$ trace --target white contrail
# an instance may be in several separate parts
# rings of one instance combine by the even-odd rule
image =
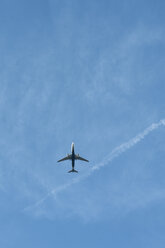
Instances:
[[[165,126],[165,119],[163,119],[158,122],[159,123],[154,123],[147,128],[142,132],[137,135],[133,138],[117,147],[113,149],[111,153],[101,162],[91,168],[87,173],[82,175],[83,176],[78,177],[67,183],[59,186],[52,190],[44,197],[40,200],[38,201],[34,204],[24,209],[26,211],[38,206],[44,202],[49,196],[53,195],[56,197],[58,193],[63,191],[65,190],[72,185],[78,183],[83,179],[91,175],[95,170],[99,170],[100,168],[105,166],[121,154],[128,150],[135,145],[145,138],[148,134],[157,129],[161,126]]]
[[[165,126],[165,119],[163,119],[158,122],[159,123],[154,123],[147,128],[142,132],[137,135],[133,138],[127,142],[124,143],[112,150],[112,152],[100,163],[99,164],[92,167],[92,171],[95,170],[99,169],[104,166],[108,163],[112,161],[115,157],[117,157],[122,153],[126,151],[138,143],[142,140],[151,132],[163,125]]]

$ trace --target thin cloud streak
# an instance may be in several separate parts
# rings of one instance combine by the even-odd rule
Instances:
[[[130,149],[130,148],[134,146],[141,141],[148,135],[152,132],[157,129],[161,126],[165,126],[165,119],[163,119],[158,122],[159,123],[154,123],[152,124],[142,132],[137,135],[133,138],[117,147],[113,149],[111,153],[106,157],[103,160],[103,161],[92,167],[88,172],[77,178],[76,178],[69,182],[65,184],[59,186],[52,190],[44,197],[40,200],[36,202],[36,203],[25,208],[24,209],[25,212],[37,207],[44,203],[48,197],[52,196],[56,199],[58,193],[59,193],[66,190],[69,187],[79,182],[88,177],[95,171],[100,169],[105,166],[123,153]]]

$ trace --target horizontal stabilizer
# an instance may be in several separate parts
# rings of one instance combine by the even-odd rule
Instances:
[[[78,173],[78,171],[74,169],[71,170],[67,172],[69,173],[74,172]]]

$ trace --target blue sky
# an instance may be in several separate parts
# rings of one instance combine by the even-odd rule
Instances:
[[[164,248],[165,238],[165,184],[164,180],[165,166],[165,150],[164,146],[165,128],[165,104],[164,95],[165,89],[164,76],[165,52],[164,17],[165,5],[164,1],[134,0],[119,1],[105,0],[78,1],[54,0],[0,0],[0,50],[1,54],[0,67],[0,194],[0,246],[5,248],[34,247],[46,248],[59,247],[91,247]],[[67,162],[59,165],[56,161],[70,152],[71,141],[75,141],[75,151],[91,161],[88,165],[80,161],[75,164],[79,174],[67,174],[72,165]]]

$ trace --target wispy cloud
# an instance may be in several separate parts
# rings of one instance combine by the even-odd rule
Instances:
[[[53,197],[53,199],[57,200],[57,195],[62,192],[68,190],[69,187],[80,182],[84,179],[88,177],[93,174],[96,170],[100,170],[103,167],[109,165],[114,159],[118,157],[123,153],[130,149],[130,148],[134,146],[141,141],[148,135],[155,130],[162,126],[165,126],[165,119],[163,119],[156,123],[154,123],[152,124],[143,131],[137,135],[133,138],[129,140],[129,141],[122,144],[113,149],[111,153],[107,156],[99,163],[94,166],[84,174],[76,178],[65,184],[60,185],[52,190],[46,195],[41,199],[34,204],[31,205],[26,207],[24,210],[25,212],[30,211],[30,212],[34,209],[36,209],[46,201],[49,197]],[[156,196],[160,194],[159,193],[157,194],[156,192]]]

